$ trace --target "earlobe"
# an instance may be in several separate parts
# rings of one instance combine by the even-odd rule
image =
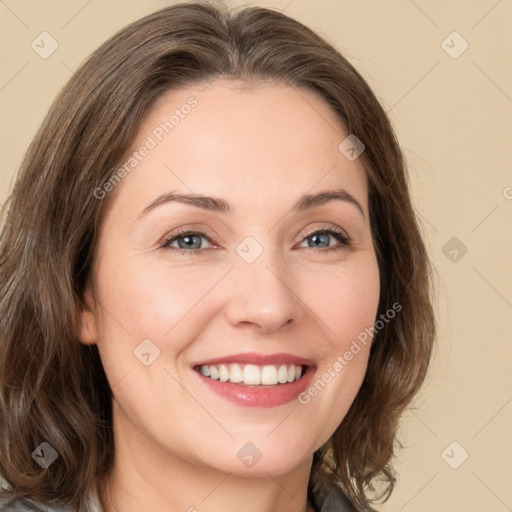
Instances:
[[[80,311],[80,319],[79,338],[80,342],[87,345],[91,345],[96,343],[98,338],[97,333],[95,313],[95,302],[89,282],[84,290],[83,299],[83,305]]]

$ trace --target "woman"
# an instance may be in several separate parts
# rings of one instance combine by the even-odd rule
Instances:
[[[410,199],[402,154],[386,115],[368,85],[343,56],[308,28],[280,13],[258,7],[230,12],[219,3],[193,3],[170,6],[126,27],[99,48],[61,91],[28,151],[8,205],[0,244],[1,420],[0,473],[4,479],[4,510],[61,510],[86,511],[241,510],[370,510],[371,503],[389,497],[396,479],[391,465],[398,419],[425,379],[434,337],[429,263]]]

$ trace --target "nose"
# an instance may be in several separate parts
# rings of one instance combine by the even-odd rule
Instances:
[[[304,313],[304,304],[300,298],[299,280],[293,278],[292,273],[282,265],[271,264],[261,258],[250,264],[242,262],[231,273],[227,292],[226,316],[231,325],[238,327],[245,324],[254,328],[265,334],[271,334],[288,324],[300,323]]]

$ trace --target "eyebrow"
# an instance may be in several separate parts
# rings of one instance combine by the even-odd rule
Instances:
[[[235,211],[226,200],[220,198],[207,196],[199,194],[185,194],[170,192],[159,196],[142,210],[137,219],[144,217],[151,211],[164,204],[175,202],[192,205],[205,210],[220,213],[231,214]],[[315,207],[323,205],[334,200],[340,200],[348,203],[354,205],[365,219],[366,218],[363,208],[357,199],[347,191],[342,189],[325,191],[314,194],[306,194],[300,197],[290,211],[297,212],[306,211]]]

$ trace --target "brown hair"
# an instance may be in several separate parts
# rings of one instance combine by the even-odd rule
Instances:
[[[100,224],[109,200],[98,200],[93,193],[110,179],[122,160],[145,113],[164,92],[223,77],[251,84],[264,79],[318,92],[338,116],[343,127],[367,146],[360,157],[367,173],[371,229],[380,270],[381,288],[378,317],[398,302],[403,310],[375,336],[364,381],[352,406],[330,440],[314,454],[309,493],[316,493],[325,482],[334,481],[359,509],[390,495],[395,480],[392,465],[398,419],[425,379],[435,335],[430,265],[410,197],[404,159],[388,118],[366,81],[337,50],[302,24],[276,11],[255,7],[231,12],[219,2],[175,4],[128,25],[94,52],[61,91],[25,155],[15,186],[8,200],[0,244],[0,473],[12,487],[1,494],[8,498],[28,497],[41,502],[67,504],[80,511],[90,511],[86,496],[112,467],[114,449],[111,402],[112,396],[96,346],[84,345],[77,339],[83,287],[90,275]],[[58,461],[42,471],[30,455],[44,440],[58,452]]]

